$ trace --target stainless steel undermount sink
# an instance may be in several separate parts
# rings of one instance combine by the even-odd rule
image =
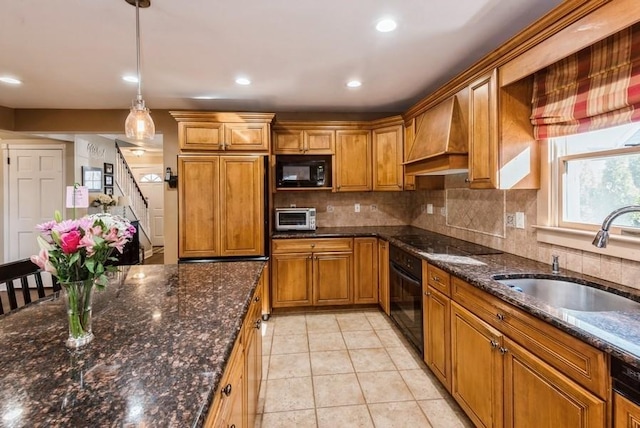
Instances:
[[[613,293],[590,286],[571,281],[571,278],[562,278],[554,279],[546,278],[524,277],[509,279],[502,275],[495,275],[491,278],[516,290],[557,307],[578,311],[591,312],[640,310],[640,303]]]

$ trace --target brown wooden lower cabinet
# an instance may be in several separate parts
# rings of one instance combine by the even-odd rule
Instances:
[[[423,294],[423,318],[424,344],[424,361],[435,375],[446,388],[449,392],[451,389],[451,370],[450,339],[451,335],[450,330],[450,317],[451,307],[450,298],[441,293],[430,286],[425,286],[426,291]]]
[[[501,333],[453,301],[451,307],[451,334],[452,382],[451,391],[452,395],[472,420],[477,427],[502,427],[503,415],[503,366],[504,362],[500,350],[503,346],[503,337]]]
[[[378,288],[379,304],[383,311],[388,315],[390,314],[390,301],[389,278],[389,243],[384,240],[378,240]]]
[[[239,336],[235,344],[204,424],[205,428],[237,428],[254,427],[256,418],[259,392],[262,379],[262,335],[260,331],[262,319],[262,301],[268,272],[266,268],[260,279],[253,296]]]
[[[640,428],[640,406],[617,393],[613,393],[613,428]]]
[[[305,306],[349,305],[354,302],[353,278],[354,274],[353,251],[353,238],[319,238],[317,239],[278,239],[272,241],[272,250],[271,303],[274,308]]]
[[[505,427],[531,428],[546,427],[604,427],[606,423],[605,402],[587,391],[511,340],[505,337],[503,345],[504,349],[505,415]]]
[[[355,304],[378,304],[378,242],[377,238],[354,238],[354,297],[353,299]]]

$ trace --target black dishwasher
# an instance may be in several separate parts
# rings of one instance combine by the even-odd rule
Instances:
[[[640,406],[640,370],[612,356],[611,361],[611,376],[613,380],[613,388],[615,392],[623,396],[635,404]]]

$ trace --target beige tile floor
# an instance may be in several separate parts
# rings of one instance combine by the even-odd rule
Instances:
[[[383,428],[400,427],[453,428],[474,426],[426,367],[417,353],[402,336],[385,314],[374,310],[370,311],[276,315],[263,325],[263,373],[256,428],[293,427],[325,428],[372,427]]]

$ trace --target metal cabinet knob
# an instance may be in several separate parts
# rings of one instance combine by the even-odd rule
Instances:
[[[256,296],[254,299],[254,302],[259,302],[260,300],[260,296]]]
[[[258,319],[255,323],[255,328],[259,330],[261,327],[262,320],[260,319]]]
[[[464,179],[465,183],[470,183],[471,181],[471,179],[467,178]]]
[[[493,349],[497,348],[499,344],[496,340],[492,339],[490,341],[490,345]]]
[[[432,275],[432,279],[436,282],[441,282],[439,277],[435,275]]]
[[[222,392],[225,396],[229,397],[232,391],[232,386],[231,384],[227,384],[222,390]]]
[[[315,248],[316,244],[314,243],[312,243],[310,244],[311,248]]]
[[[505,318],[505,316],[503,314],[499,313],[497,313],[496,316],[499,321],[503,321]]]
[[[506,354],[508,351],[508,349],[504,347],[500,347],[500,349],[499,350],[502,355]]]

